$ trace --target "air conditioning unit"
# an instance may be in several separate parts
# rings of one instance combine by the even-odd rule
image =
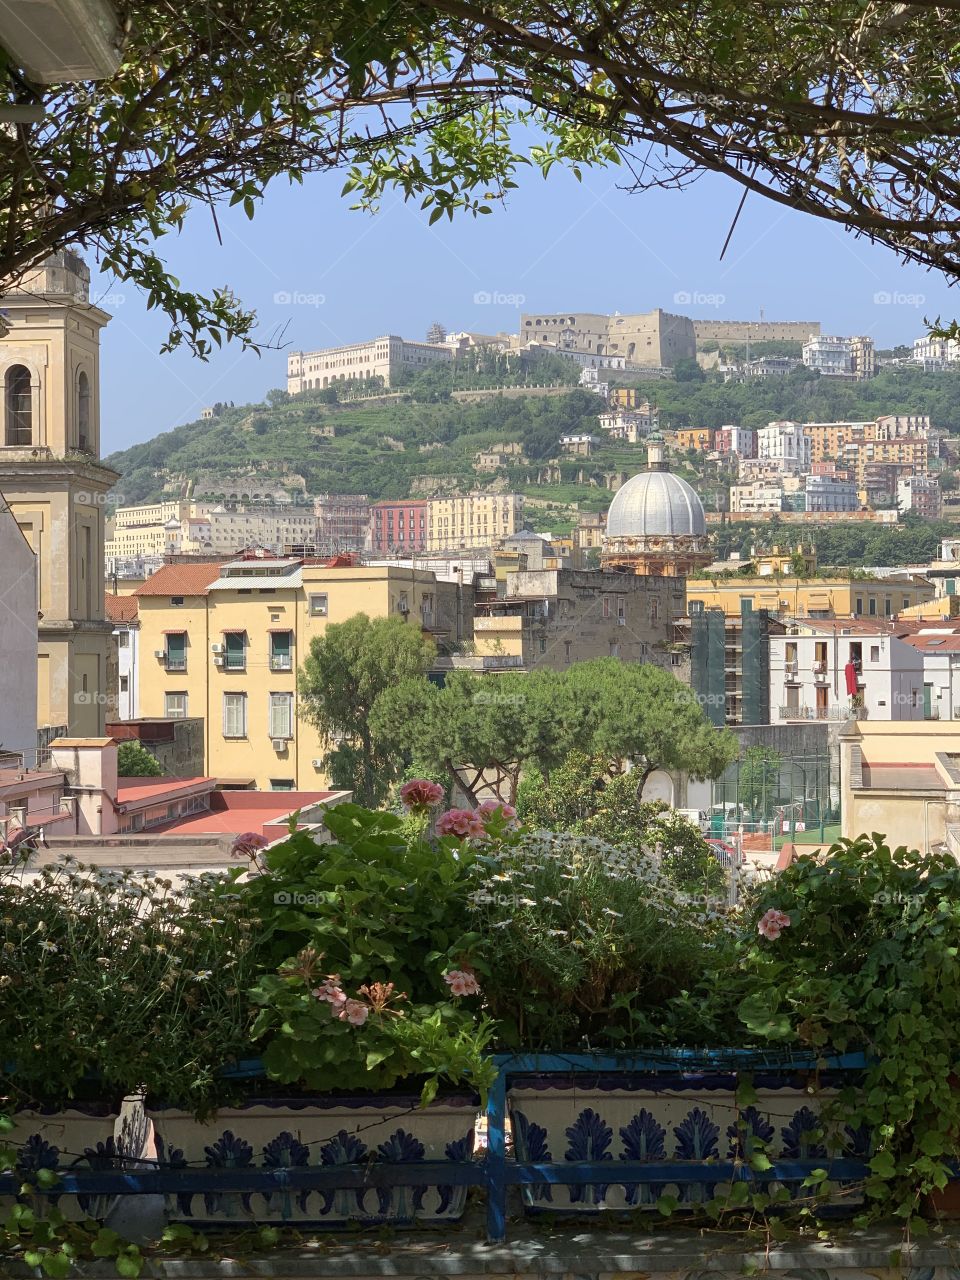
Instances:
[[[287,740],[282,738],[276,738],[272,740],[272,746],[275,752],[281,752],[287,749]]]
[[[224,661],[224,654],[218,654],[214,655],[214,664],[219,667],[223,665]]]
[[[222,654],[224,650],[223,644],[219,643],[213,643],[211,646],[211,652],[214,654]]]
[[[160,659],[166,659],[166,653],[165,649],[155,650],[154,654],[155,658]]]
[[[314,758],[311,762],[312,766],[316,769],[320,769],[324,767],[324,762],[322,758]]]

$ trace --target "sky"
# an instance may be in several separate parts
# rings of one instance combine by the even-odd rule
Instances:
[[[366,340],[389,332],[420,341],[434,320],[451,330],[517,331],[521,311],[643,312],[658,306],[697,318],[820,320],[824,333],[872,335],[879,348],[910,342],[924,331],[924,320],[960,316],[960,294],[939,274],[901,263],[889,249],[860,240],[826,223],[749,194],[723,262],[719,256],[741,194],[732,182],[711,174],[684,190],[629,194],[617,170],[585,173],[582,183],[556,169],[545,182],[532,168],[506,202],[479,219],[466,215],[428,227],[426,213],[391,196],[377,215],[352,210],[341,194],[343,174],[310,175],[301,185],[274,184],[251,222],[238,208],[218,212],[222,247],[208,209],[193,210],[181,235],[163,238],[157,247],[183,285],[204,292],[226,284],[259,315],[259,340],[271,344],[258,355],[231,343],[207,363],[182,352],[160,355],[168,326],[135,289],[94,271],[91,297],[114,316],[103,334],[101,377],[101,441],[104,455],[197,419],[203,406],[219,401],[260,402],[269,389],[285,386],[286,352]]]

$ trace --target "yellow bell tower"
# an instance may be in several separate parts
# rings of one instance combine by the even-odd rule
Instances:
[[[41,736],[101,736],[112,687],[110,667],[116,661],[111,624],[104,618],[104,498],[118,476],[99,462],[99,333],[111,317],[89,301],[90,272],[84,261],[71,251],[60,251],[0,300],[0,308],[8,330],[0,340],[0,490],[36,556],[38,615],[38,728]],[[0,593],[2,597],[4,568],[0,565]]]

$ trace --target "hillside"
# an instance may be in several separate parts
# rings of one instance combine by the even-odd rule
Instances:
[[[105,461],[122,475],[113,495],[114,502],[128,504],[192,492],[191,484],[200,475],[248,474],[284,483],[301,476],[307,492],[365,493],[374,499],[445,493],[493,484],[523,492],[542,503],[573,504],[587,510],[604,510],[612,494],[604,487],[608,473],[640,470],[646,457],[642,446],[606,445],[588,459],[567,457],[547,473],[545,462],[558,456],[558,438],[569,431],[598,431],[596,415],[604,405],[594,394],[575,388],[513,398],[495,396],[476,404],[449,399],[450,387],[431,370],[431,377],[405,388],[403,395],[365,403],[327,404],[321,391],[290,398],[280,391],[269,393],[269,403],[226,408],[218,419],[191,423],[111,456]],[[929,413],[934,425],[960,435],[960,373],[933,374],[909,369],[886,371],[867,383],[836,383],[800,369],[788,377],[746,384],[724,383],[715,378],[638,383],[659,405],[663,428],[731,423],[754,427],[782,417],[804,421],[871,418],[883,413]],[[526,461],[492,475],[475,471],[475,454],[501,441],[522,444]],[[700,487],[708,507],[713,506],[710,480],[697,472],[700,461],[688,455],[674,461],[674,468]],[[532,503],[531,508],[536,526],[559,528],[569,522],[569,513]]]

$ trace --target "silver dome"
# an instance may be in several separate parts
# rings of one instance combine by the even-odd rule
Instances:
[[[651,535],[705,535],[706,525],[703,506],[695,491],[682,479],[666,471],[646,471],[633,477],[617,491],[608,512],[606,531],[607,537],[637,537]]]

